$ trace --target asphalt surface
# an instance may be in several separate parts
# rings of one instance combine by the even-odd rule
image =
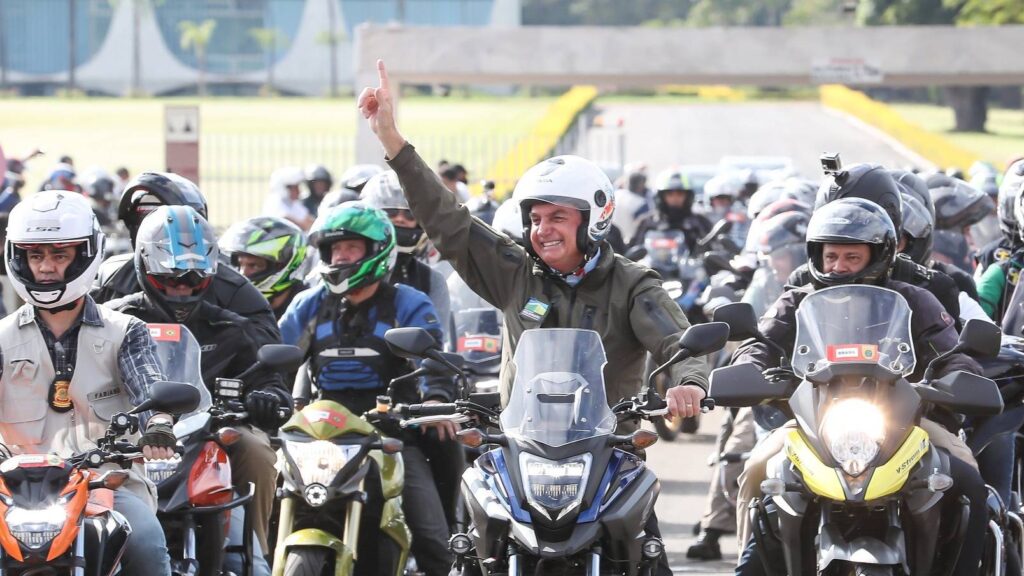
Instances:
[[[716,164],[723,155],[779,155],[791,157],[802,175],[813,178],[820,177],[819,155],[823,152],[840,152],[844,163],[874,162],[893,167],[902,167],[915,161],[907,153],[877,133],[811,102],[781,103],[698,104],[681,106],[657,104],[603,106],[599,111],[608,124],[615,125],[621,118],[623,134],[613,139],[624,138],[625,149],[622,155],[627,162],[641,161],[647,164],[650,175],[673,164]],[[694,537],[691,530],[703,513],[711,472],[707,464],[723,414],[721,409],[703,417],[700,430],[694,435],[682,435],[674,442],[660,442],[648,450],[648,462],[661,480],[661,491],[656,508],[671,564],[676,574],[733,574],[737,547],[733,535],[721,539],[724,557],[722,561],[702,562],[687,560],[685,554]],[[606,130],[596,129],[590,133],[589,148],[577,151],[598,161],[613,162],[619,151]]]

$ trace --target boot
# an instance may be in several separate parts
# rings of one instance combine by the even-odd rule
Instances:
[[[697,541],[687,549],[687,558],[691,559],[706,560],[720,560],[722,557],[720,546],[718,541],[720,537],[725,532],[714,529],[707,529],[699,535]]]

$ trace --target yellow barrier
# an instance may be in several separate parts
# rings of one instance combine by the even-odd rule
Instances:
[[[548,109],[529,134],[518,141],[515,146],[488,169],[486,179],[495,181],[497,191],[502,194],[511,189],[520,176],[529,168],[546,157],[550,156],[559,140],[569,129],[578,116],[589,106],[597,96],[597,89],[592,86],[577,86],[572,88],[556,100]]]
[[[825,85],[820,87],[820,100],[823,105],[849,114],[872,126],[876,127],[891,136],[941,169],[952,167],[958,167],[965,170],[981,157],[955,145],[940,135],[928,131],[906,120],[886,104],[873,100],[862,92],[853,90],[841,85]]]

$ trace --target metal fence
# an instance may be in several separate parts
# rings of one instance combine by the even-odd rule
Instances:
[[[203,133],[200,143],[200,184],[209,201],[211,221],[218,226],[226,226],[236,221],[260,214],[269,190],[269,176],[275,169],[285,166],[306,167],[311,164],[323,164],[338,179],[345,170],[354,163],[354,137],[348,134],[293,135],[269,134],[227,134]],[[427,163],[435,167],[441,159],[467,168],[472,189],[482,178],[495,178],[498,195],[502,197],[511,192],[519,175],[494,175],[489,170],[499,159],[530,137],[493,135],[436,136],[411,134],[407,137]],[[577,154],[590,158],[606,169],[614,180],[621,168],[624,155],[621,130],[592,127],[588,116],[583,114],[550,154]]]

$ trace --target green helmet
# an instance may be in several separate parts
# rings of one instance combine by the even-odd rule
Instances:
[[[349,201],[341,204],[319,215],[310,230],[310,243],[318,248],[321,261],[320,274],[332,293],[342,295],[377,281],[386,279],[395,266],[397,255],[394,227],[384,212],[358,201]],[[360,260],[351,264],[331,265],[331,248],[334,243],[346,239],[363,239],[367,245],[366,255]]]
[[[298,226],[284,219],[272,217],[256,217],[231,225],[218,240],[221,253],[229,257],[232,267],[239,269],[239,256],[246,255],[264,259],[268,264],[264,271],[249,277],[250,281],[269,299],[290,289],[303,282],[310,269],[312,252],[305,234]]]

